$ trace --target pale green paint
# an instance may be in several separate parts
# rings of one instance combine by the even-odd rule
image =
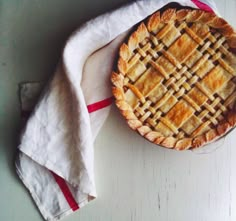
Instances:
[[[34,221],[42,220],[31,199],[25,188],[21,183],[15,173],[14,164],[14,160],[20,128],[20,115],[18,93],[18,83],[28,81],[47,81],[51,76],[60,56],[64,43],[70,34],[74,30],[87,20],[114,8],[129,1],[125,0],[118,0],[114,1],[106,0],[99,1],[87,0],[0,0],[0,221],[25,221],[29,220]]]
[[[180,153],[155,147],[128,129],[117,110],[113,107],[111,115],[100,133],[95,145],[95,171],[97,187],[99,198],[79,211],[63,220],[68,221],[180,221],[186,221],[190,220],[197,221],[232,221],[236,219],[236,174],[234,170],[236,166],[235,131],[226,140],[224,146],[209,155],[197,155],[190,152]],[[13,163],[20,129],[20,115],[18,97],[18,83],[25,81],[47,81],[50,77],[58,60],[65,41],[69,34],[85,21],[119,5],[128,1],[122,0],[111,1],[107,0],[96,1],[92,0],[0,0],[0,221],[43,221],[26,189],[16,176]],[[222,15],[236,27],[235,17],[236,5],[236,0],[217,0],[216,2]]]

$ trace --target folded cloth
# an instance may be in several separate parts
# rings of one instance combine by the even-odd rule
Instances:
[[[112,12],[100,16],[86,23],[73,34],[66,43],[61,60],[52,79],[43,92],[27,123],[22,132],[16,164],[17,173],[30,192],[45,220],[57,220],[82,207],[97,196],[94,178],[94,151],[93,142],[107,117],[112,103],[112,96],[109,81],[114,59],[120,44],[124,39],[129,28],[172,1],[164,0],[153,1],[148,0],[133,2]],[[191,0],[179,0],[178,3],[182,5],[205,10],[217,12],[214,2],[210,0],[205,1]],[[26,113],[32,109],[32,90],[37,90],[35,85],[27,84],[22,87],[22,103],[23,113]]]

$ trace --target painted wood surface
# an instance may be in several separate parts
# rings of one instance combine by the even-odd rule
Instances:
[[[179,152],[158,147],[145,140],[129,129],[117,110],[113,105],[111,113],[95,143],[95,169],[98,198],[74,214],[64,219],[66,221],[154,221],[236,221],[236,157],[236,129],[220,143],[211,145],[210,149],[194,152],[190,151]],[[19,132],[19,110],[17,92],[17,83],[22,81],[47,79],[58,59],[60,52],[60,48],[67,36],[78,24],[107,10],[116,7],[125,1],[112,2],[103,0],[98,3],[91,1],[58,1],[17,1],[11,1],[1,1],[4,11],[0,11],[1,36],[4,44],[1,54],[1,95],[1,117],[0,192],[0,221],[33,221],[42,221],[42,219],[24,187],[15,175],[13,162],[16,143],[15,137]],[[216,4],[222,16],[236,28],[236,0],[215,0]],[[31,31],[27,30],[27,25],[31,26]],[[60,31],[60,27],[64,27],[64,32]],[[50,7],[55,9],[49,11]]]

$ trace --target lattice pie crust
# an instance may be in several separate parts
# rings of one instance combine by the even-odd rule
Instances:
[[[184,9],[180,10],[172,9],[167,9],[163,13],[157,12],[147,19],[146,23],[141,23],[136,31],[131,34],[127,42],[121,45],[117,65],[117,71],[112,73],[113,93],[116,100],[116,104],[132,129],[137,131],[148,140],[156,144],[169,148],[180,150],[199,147],[224,135],[236,125],[236,58],[235,54],[236,44],[236,34],[233,29],[226,21],[212,13],[208,13],[200,10],[194,10]]]

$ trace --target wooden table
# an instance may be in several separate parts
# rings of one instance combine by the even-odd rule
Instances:
[[[236,129],[231,133],[218,148],[213,147],[212,153],[202,154],[189,151],[185,152],[178,152],[154,146],[129,129],[116,108],[112,107],[110,116],[96,140],[95,147],[95,166],[97,190],[99,197],[81,210],[64,219],[68,221],[158,221],[232,221],[236,220],[236,159]],[[103,0],[97,1],[89,0],[85,1],[69,0],[36,0],[32,1],[26,0],[1,0],[0,16],[0,105],[0,221],[43,221],[30,196],[15,174],[14,163],[14,157],[20,125],[20,115],[18,97],[18,83],[25,81],[45,81],[50,77],[57,62],[64,42],[70,33],[83,22],[106,11],[117,7],[128,1],[122,0],[115,1]],[[220,13],[236,28],[236,0],[216,0]]]

